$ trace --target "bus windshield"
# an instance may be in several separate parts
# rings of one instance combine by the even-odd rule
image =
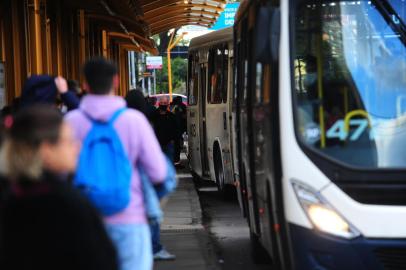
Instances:
[[[394,168],[401,169],[406,167],[406,39],[404,19],[406,19],[406,0],[346,1],[328,1],[296,0],[296,11],[293,38],[294,84],[296,124],[299,138],[305,145],[335,160],[353,167],[372,168]]]

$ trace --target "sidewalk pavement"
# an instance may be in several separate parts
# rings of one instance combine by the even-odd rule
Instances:
[[[192,176],[187,169],[178,170],[178,176],[179,182],[177,190],[169,199],[164,208],[165,218],[161,228],[161,241],[167,250],[177,256],[176,260],[172,261],[156,261],[154,267],[155,270],[187,270],[191,269],[196,270],[215,270],[220,269],[217,264],[213,246],[211,244],[208,231],[206,231],[202,225],[202,213],[198,195],[195,189]]]

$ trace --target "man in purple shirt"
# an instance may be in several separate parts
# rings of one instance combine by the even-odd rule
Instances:
[[[142,189],[139,174],[137,170],[137,164],[141,165],[151,181],[155,184],[163,183],[167,170],[165,158],[162,152],[152,129],[148,121],[142,113],[128,108],[115,122],[114,126],[133,166],[131,188],[131,199],[129,205],[120,213],[104,218],[107,230],[116,246],[120,261],[121,270],[151,270],[153,261],[152,256],[151,238],[145,211]],[[85,63],[84,72],[86,81],[85,86],[90,94],[82,99],[79,109],[72,111],[65,118],[72,126],[78,139],[83,142],[91,127],[91,121],[84,115],[86,114],[95,120],[107,121],[119,109],[126,107],[126,103],[124,99],[113,94],[118,86],[119,79],[117,69],[114,64],[102,58],[95,58]]]

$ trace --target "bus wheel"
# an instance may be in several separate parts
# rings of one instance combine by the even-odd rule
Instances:
[[[216,181],[217,188],[219,192],[221,192],[223,198],[228,199],[235,199],[236,197],[236,190],[234,186],[232,185],[226,185],[225,182],[225,175],[223,163],[221,157],[220,151],[218,146],[214,149],[216,149],[215,153],[214,162]]]
[[[215,149],[216,149],[214,153],[214,167],[215,171],[216,183],[217,187],[220,192],[223,192],[224,188],[225,178],[224,170],[221,158],[221,155],[218,146],[216,146]]]

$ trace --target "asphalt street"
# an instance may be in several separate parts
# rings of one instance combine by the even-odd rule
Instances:
[[[252,258],[252,253],[248,226],[246,221],[242,216],[236,196],[230,196],[226,198],[218,191],[215,185],[208,182],[195,181],[198,192],[203,213],[203,225],[209,233],[211,241],[214,247],[214,252],[219,266],[224,270],[244,270],[248,269],[259,270],[270,269],[270,264],[255,264]]]

